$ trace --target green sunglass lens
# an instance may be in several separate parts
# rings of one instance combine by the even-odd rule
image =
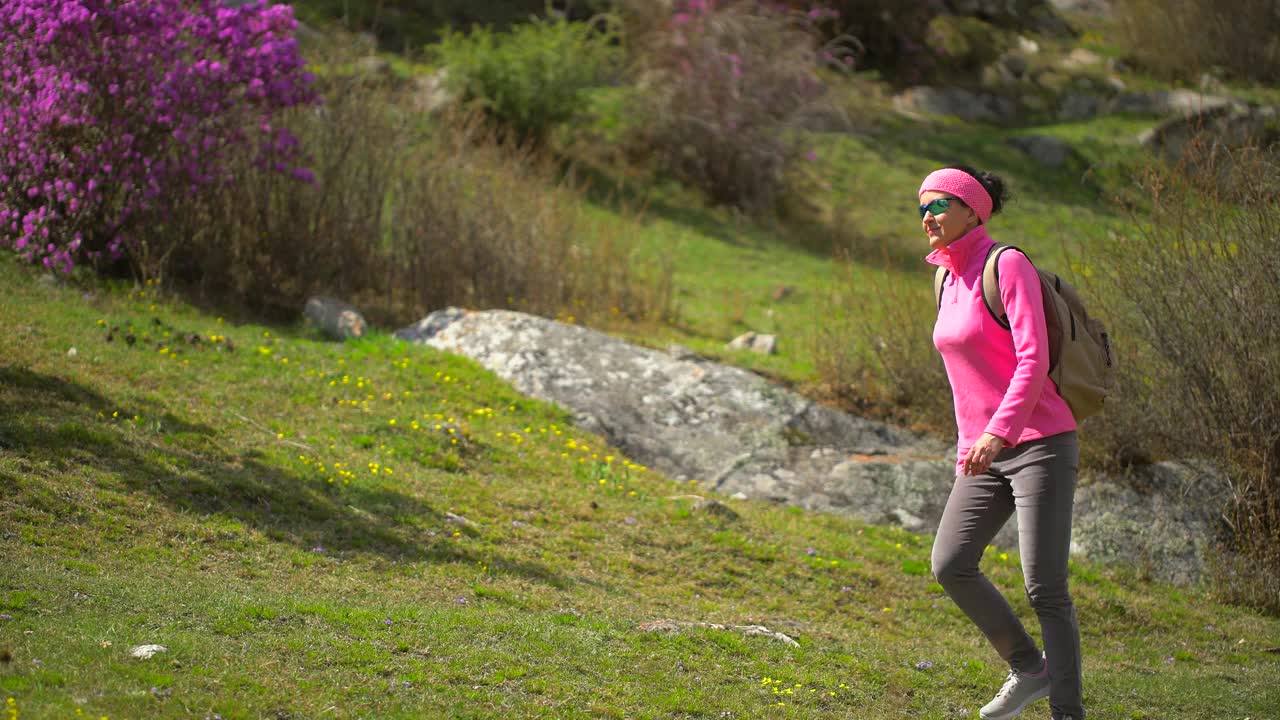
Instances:
[[[948,198],[938,198],[925,205],[920,206],[920,217],[923,218],[928,213],[938,216],[943,214],[949,210],[950,203]]]

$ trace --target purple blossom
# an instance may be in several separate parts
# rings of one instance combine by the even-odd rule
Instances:
[[[219,0],[159,0],[120,2],[113,0],[7,0],[0,4],[0,69],[0,198],[0,245],[8,245],[27,260],[65,271],[86,260],[122,257],[129,247],[128,227],[147,221],[149,212],[163,212],[182,195],[225,176],[224,165],[245,141],[242,128],[259,123],[266,141],[259,151],[292,173],[302,157],[296,141],[271,121],[284,109],[316,100],[293,36],[296,25],[291,7],[257,0],[231,8]]]
[[[386,618],[382,621],[385,626],[389,626],[393,625],[393,621],[389,618]]]
[[[934,667],[934,662],[929,660],[922,660],[915,665],[915,669],[923,671]]]

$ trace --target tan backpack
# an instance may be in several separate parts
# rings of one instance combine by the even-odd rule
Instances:
[[[1102,410],[1104,400],[1114,383],[1114,367],[1107,331],[1097,319],[1090,318],[1077,291],[1055,274],[1036,268],[1041,282],[1051,361],[1049,375],[1078,422]],[[984,303],[994,319],[1006,330],[1011,328],[999,292],[998,258],[1006,250],[1023,250],[1011,245],[996,242],[989,251],[984,264],[982,283]],[[934,279],[935,299],[940,310],[943,285],[949,272],[946,268],[938,267]]]

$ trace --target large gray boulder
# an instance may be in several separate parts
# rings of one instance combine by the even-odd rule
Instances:
[[[510,382],[523,393],[570,408],[581,428],[603,435],[633,457],[678,479],[696,480],[705,487],[733,492],[750,485],[750,477],[789,469],[796,448],[838,448],[847,454],[924,456],[940,462],[947,449],[943,444],[825,407],[779,387],[746,370],[705,360],[681,351],[671,353],[639,347],[598,331],[511,311],[464,313],[446,309],[397,334],[437,348],[468,356]],[[777,478],[783,498],[799,498],[798,481],[783,474]],[[428,337],[417,329],[432,328]]]
[[[895,524],[920,533],[935,532],[955,475],[954,446],[825,407],[742,369],[703,359],[676,345],[666,352],[636,346],[598,331],[510,311],[467,312],[449,308],[397,333],[401,338],[472,358],[528,395],[566,407],[583,428],[601,435],[632,458],[677,479],[691,480],[705,490],[855,517],[876,524]],[[1186,472],[1173,464],[1137,471],[1130,479],[1082,478],[1077,491],[1074,549],[1084,556],[1138,565],[1160,579],[1189,582],[1199,576],[1222,503],[1222,482],[1202,470]],[[1017,546],[1016,517],[994,540],[999,547]]]

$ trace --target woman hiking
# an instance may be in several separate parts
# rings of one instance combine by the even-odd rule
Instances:
[[[993,243],[986,222],[1003,207],[1005,188],[1000,178],[964,165],[937,170],[926,177],[918,192],[922,227],[933,249],[926,260],[949,271],[943,285],[933,340],[943,359],[953,395],[958,431],[957,476],[943,514],[932,551],[932,573],[957,605],[983,633],[1011,670],[1001,690],[979,713],[986,720],[1006,720],[1019,714],[1036,700],[1048,696],[1053,720],[1083,720],[1080,640],[1075,608],[1068,590],[1068,556],[1079,449],[1073,413],[1048,378],[1050,359],[1041,287],[1035,267],[1021,251],[1001,252],[997,259],[999,291],[1007,316],[1007,328],[996,320],[983,298],[983,268]],[[1042,627],[1043,655],[1001,593],[978,568],[983,551],[1016,511],[1026,593]]]

